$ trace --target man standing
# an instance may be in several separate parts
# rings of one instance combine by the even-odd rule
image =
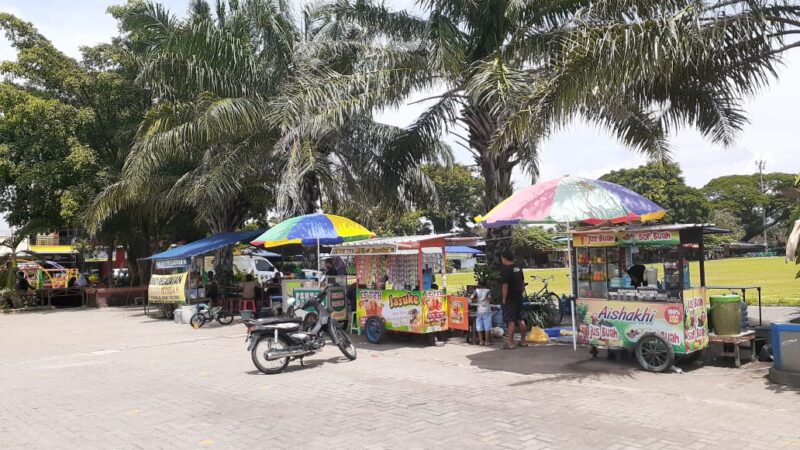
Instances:
[[[503,348],[507,349],[511,349],[515,348],[514,337],[517,327],[521,335],[520,346],[526,347],[525,336],[527,330],[523,318],[524,277],[522,269],[515,265],[513,254],[507,251],[501,257],[502,300],[503,304],[504,319],[507,323],[508,329],[508,340]]]

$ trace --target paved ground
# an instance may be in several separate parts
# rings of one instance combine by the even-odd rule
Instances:
[[[800,391],[767,383],[765,363],[750,364],[739,370],[724,366],[698,367],[681,374],[650,374],[639,371],[630,363],[590,359],[585,349],[575,353],[563,345],[505,351],[469,346],[453,342],[443,347],[425,347],[396,340],[383,346],[359,345],[359,359],[348,363],[333,347],[314,357],[303,368],[294,362],[287,373],[271,377],[256,372],[245,350],[241,325],[194,330],[187,326],[144,318],[137,310],[102,309],[0,316],[0,448],[108,449],[113,448],[498,448],[763,448],[800,447]]]

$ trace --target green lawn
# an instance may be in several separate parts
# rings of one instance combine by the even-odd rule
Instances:
[[[800,306],[800,280],[795,280],[795,275],[798,269],[795,265],[785,263],[782,257],[770,258],[742,258],[706,261],[706,285],[762,285],[763,304]],[[558,293],[568,293],[570,289],[566,269],[525,269],[526,280],[530,280],[531,275],[543,277],[555,276],[555,280],[550,282],[550,288]],[[447,274],[447,283],[448,291],[452,292],[462,290],[467,284],[474,284],[474,277],[472,273]],[[696,262],[690,265],[692,285],[699,285],[699,266]],[[757,299],[756,292],[748,293],[748,303],[755,303]],[[539,288],[539,283],[533,281],[529,286],[529,292]],[[659,275],[663,274],[663,269],[659,267]]]

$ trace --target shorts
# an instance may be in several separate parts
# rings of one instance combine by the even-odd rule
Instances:
[[[521,302],[507,302],[503,307],[503,318],[506,323],[514,322],[523,320],[523,310]]]
[[[487,331],[491,331],[492,327],[492,320],[493,312],[480,312],[482,313],[477,313],[475,325],[476,327],[476,331],[480,332]]]

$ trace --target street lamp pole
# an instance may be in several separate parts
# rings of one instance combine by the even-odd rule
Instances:
[[[767,232],[766,221],[766,192],[764,182],[763,173],[766,165],[766,161],[760,160],[755,162],[759,171],[760,181],[760,191],[763,199],[762,208],[762,221],[763,233],[765,252],[765,256],[767,256],[768,250]]]

